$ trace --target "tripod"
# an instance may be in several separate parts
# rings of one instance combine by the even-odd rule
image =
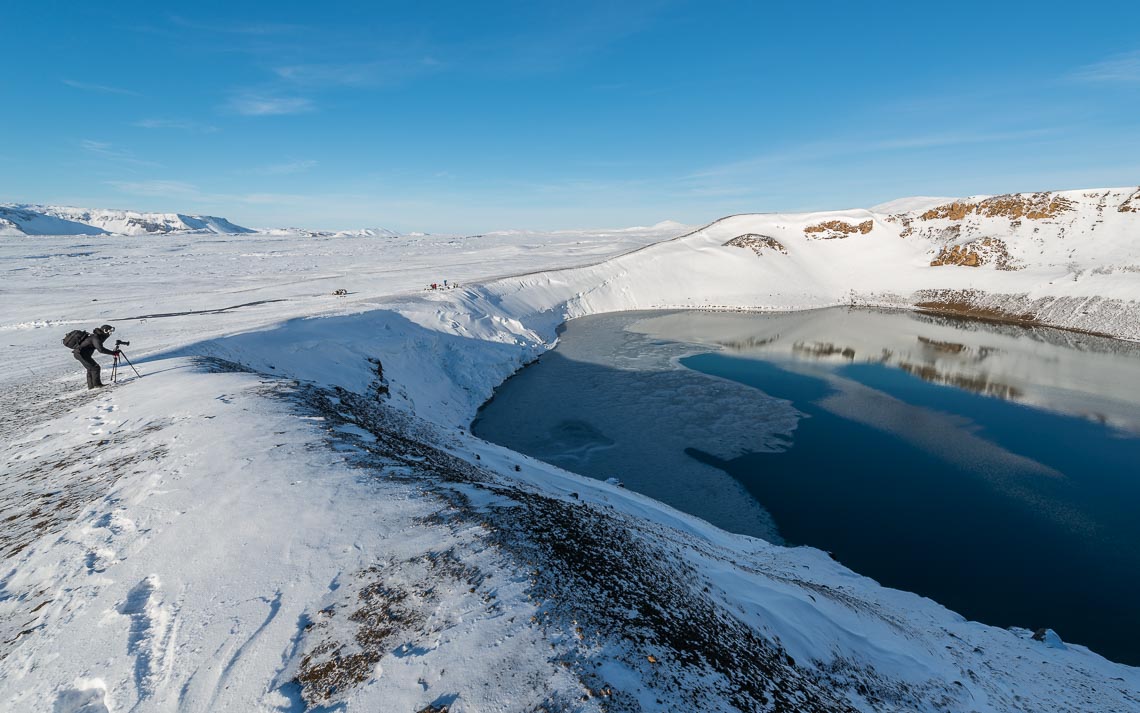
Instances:
[[[119,368],[119,361],[121,357],[131,368],[139,379],[142,376],[130,361],[122,350],[118,349],[118,353],[114,356],[111,373],[111,383],[117,383],[117,376]]]

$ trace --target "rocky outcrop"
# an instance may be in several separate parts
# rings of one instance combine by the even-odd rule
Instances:
[[[762,254],[764,250],[773,250],[785,255],[787,251],[783,244],[772,237],[753,233],[748,233],[737,236],[723,244],[726,246],[745,248],[750,248],[758,255]]]
[[[918,216],[923,220],[934,220],[943,219],[960,221],[971,215],[986,217],[1005,217],[1015,221],[1024,218],[1032,220],[1054,218],[1062,213],[1073,210],[1073,200],[1052,193],[1045,192],[1030,194],[1017,194],[997,196],[974,202],[955,202],[933,208]]]
[[[943,247],[931,262],[931,266],[955,265],[959,266],[978,267],[987,264],[993,264],[997,269],[1011,271],[1020,269],[1011,256],[1004,241],[994,238],[987,237],[962,244]]]
[[[1137,191],[1133,193],[1120,204],[1117,210],[1122,213],[1128,213],[1135,212],[1140,213],[1140,188]]]
[[[838,220],[831,220],[804,227],[805,236],[823,239],[841,239],[857,233],[866,235],[870,233],[873,227],[873,220],[867,220],[857,224],[853,224]]]

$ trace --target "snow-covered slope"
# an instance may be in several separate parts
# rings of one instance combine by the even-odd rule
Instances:
[[[967,621],[929,600],[878,586],[811,548],[785,548],[727,533],[628,490],[577,476],[475,439],[465,427],[498,382],[556,342],[558,324],[575,316],[615,310],[690,307],[793,309],[856,303],[956,311],[1139,338],[1140,254],[1133,188],[906,204],[903,212],[848,211],[733,216],[679,237],[673,229],[384,239],[250,236],[218,244],[185,235],[156,250],[54,238],[0,243],[4,269],[0,321],[10,366],[0,377],[12,404],[0,416],[8,456],[0,486],[0,558],[0,706],[16,710],[303,710],[342,704],[348,710],[514,711],[799,710],[810,711],[1121,711],[1140,708],[1140,670],[1110,662],[1082,647]],[[76,366],[57,341],[69,328],[106,321],[117,324],[145,378],[95,396],[76,392]],[[441,277],[462,285],[447,291],[421,290]],[[106,288],[106,260],[115,265],[115,290]]]
[[[223,218],[212,216],[102,209],[91,209],[57,206],[6,204],[0,206],[0,235],[36,235],[107,234],[138,235],[195,232],[238,234],[254,232],[249,229],[234,224]]]
[[[0,205],[0,235],[7,236],[38,235],[87,235],[106,234],[105,230],[82,222],[61,218],[36,209],[38,207],[14,205]]]

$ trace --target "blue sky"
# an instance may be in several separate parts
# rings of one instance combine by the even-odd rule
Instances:
[[[0,10],[6,52],[0,77],[0,202],[35,202],[218,214],[245,225],[450,231],[637,225],[670,219],[697,224],[729,213],[864,206],[908,195],[950,195],[1126,185],[1140,183],[1140,5],[1051,3],[608,2],[188,3],[70,3],[15,1]]]

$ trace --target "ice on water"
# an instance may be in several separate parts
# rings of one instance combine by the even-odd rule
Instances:
[[[626,313],[585,318],[568,323],[557,351],[548,354],[501,390],[499,398],[482,411],[475,431],[485,437],[573,471],[602,479],[617,476],[630,488],[736,532],[776,540],[778,536],[769,514],[737,481],[722,470],[700,462],[686,452],[689,448],[726,460],[748,452],[777,452],[786,446],[802,414],[784,400],[773,398],[754,388],[694,372],[676,364],[678,358],[704,348],[656,339],[629,328],[647,315]],[[540,391],[527,388],[527,380],[554,379]],[[521,410],[527,418],[512,418]]]

